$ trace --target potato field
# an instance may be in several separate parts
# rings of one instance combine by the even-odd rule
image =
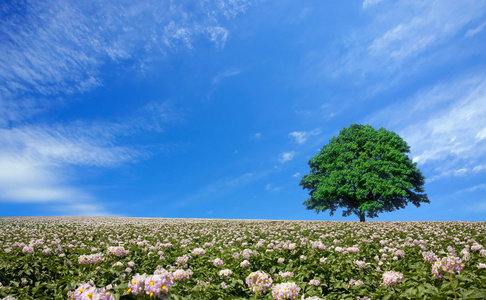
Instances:
[[[365,222],[236,220],[124,218],[119,217],[18,217],[14,218],[0,218],[0,299],[238,299],[486,299],[486,222]]]

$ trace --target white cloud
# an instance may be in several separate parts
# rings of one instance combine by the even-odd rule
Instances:
[[[93,196],[81,189],[71,186],[68,179],[69,173],[65,170],[59,167],[59,163],[37,157],[32,153],[19,152],[21,153],[9,154],[2,153],[0,156],[0,201],[4,202],[25,203],[42,203],[49,204],[48,208],[64,215],[109,215],[101,204],[94,204],[95,200]],[[91,208],[89,209],[78,210],[80,206]]]
[[[417,36],[417,28],[422,28],[423,24],[416,24],[410,23],[408,24],[400,24],[387,32],[382,36],[375,39],[369,47],[372,54],[387,54],[391,57],[404,57],[422,50],[434,42],[437,38],[435,32],[431,32],[428,34],[425,32]],[[419,20],[414,22],[420,22]]]
[[[235,76],[241,73],[241,69],[235,68],[231,69],[228,69],[217,74],[213,80],[213,84],[215,84],[221,81],[221,80]]]
[[[486,164],[482,165],[478,165],[473,168],[473,172],[478,172],[484,169],[486,169]]]
[[[410,145],[414,161],[421,165],[430,164],[437,165],[437,175],[431,179],[452,175],[456,176],[469,174],[473,172],[478,172],[486,162],[486,140],[482,138],[482,133],[486,125],[486,77],[461,78],[453,82],[446,82],[420,92],[412,98],[399,104],[393,105],[377,113],[368,120],[370,124],[376,124],[395,131]]]
[[[1,8],[9,11],[0,22],[0,34],[2,38],[0,45],[0,130],[0,201],[19,202],[54,202],[56,206],[85,212],[80,214],[107,214],[101,204],[93,204],[94,196],[76,187],[72,177],[72,166],[84,166],[109,168],[136,161],[149,155],[146,150],[117,144],[118,137],[146,130],[162,130],[165,122],[182,119],[170,103],[150,102],[134,116],[120,121],[112,122],[87,123],[80,121],[69,124],[37,125],[28,120],[33,116],[44,112],[67,101],[70,95],[78,95],[103,85],[105,74],[101,71],[107,63],[133,63],[133,67],[143,66],[181,48],[192,48],[195,39],[202,36],[214,44],[217,49],[221,49],[227,41],[230,32],[219,23],[222,18],[226,20],[246,11],[253,1],[241,1],[202,3],[189,9],[185,3],[144,1],[116,3],[110,1],[92,2],[74,2],[55,0],[48,3],[36,1],[26,1],[22,3],[22,14],[17,14],[18,5],[12,2]]]
[[[267,191],[276,192],[280,191],[283,188],[281,187],[276,187],[272,185],[274,184],[266,184],[265,188]]]
[[[117,124],[105,124],[111,128],[119,128],[116,133],[125,134],[129,134],[137,130],[144,130],[163,131],[168,123],[176,123],[184,121],[184,112],[176,106],[172,100],[168,100],[166,101],[153,101],[148,103],[142,108],[137,111],[136,114],[128,118],[123,119]],[[106,132],[106,129],[102,130]]]
[[[229,31],[222,27],[218,26],[215,26],[211,27],[207,27],[205,31],[208,35],[209,33],[210,40],[215,44],[218,49],[222,49],[224,46],[227,40],[229,35]]]
[[[113,144],[113,136],[123,130],[123,125],[118,128],[113,123],[111,128],[100,125],[93,125],[75,124],[64,126],[60,125],[50,126],[27,126],[9,129],[0,129],[0,136],[4,143],[0,147],[0,153],[10,153],[26,159],[32,158],[32,161],[47,162],[51,165],[67,164],[106,167],[114,166],[124,162],[131,161],[136,157],[143,155],[143,153],[129,147],[122,147]]]
[[[298,144],[302,144],[306,142],[309,137],[318,135],[321,133],[321,129],[319,128],[317,128],[313,130],[308,132],[307,131],[297,132],[295,131],[290,133],[289,136],[295,138],[295,139]]]
[[[133,162],[148,155],[148,153],[131,147],[116,146],[115,136],[122,134],[126,131],[125,125],[109,124],[95,124],[89,125],[78,122],[73,124],[48,126],[25,126],[8,129],[0,128],[0,139],[2,143],[0,147],[0,201],[18,203],[48,203],[51,209],[62,210],[61,214],[108,215],[102,204],[94,204],[96,198],[88,192],[76,186],[72,166],[114,167],[124,163]],[[81,212],[76,208],[81,206],[85,207]]]
[[[478,184],[473,186],[469,188],[459,190],[454,193],[455,195],[460,196],[465,193],[473,193],[478,190],[481,190],[486,189],[486,183],[481,183],[483,184]]]
[[[191,42],[191,36],[193,33],[192,29],[182,27],[186,24],[176,24],[172,19],[164,28],[164,32],[163,37],[164,43],[167,47],[172,48],[179,46],[181,43],[187,47],[187,48],[191,49],[193,48]]]
[[[321,105],[320,105],[314,109],[308,110],[298,110],[294,111],[300,118],[304,120],[315,119],[321,119],[325,121],[330,121],[347,109],[346,104],[344,106],[342,102],[338,103],[327,102]],[[320,128],[314,130],[320,130]]]
[[[254,139],[260,139],[261,137],[261,133],[255,133],[253,136]]]
[[[486,22],[483,22],[475,28],[473,29],[468,30],[465,35],[467,37],[471,37],[482,31],[486,26]]]
[[[307,140],[307,136],[306,132],[293,132],[289,134],[290,137],[294,137],[297,143],[301,144],[305,142]]]
[[[284,163],[293,159],[295,155],[295,151],[290,151],[292,152],[285,152],[280,155],[279,161],[282,163]]]
[[[70,190],[57,185],[60,176],[56,174],[55,167],[45,162],[40,162],[31,158],[16,154],[4,154],[0,156],[0,198],[5,201],[24,202],[41,202],[61,200],[63,196],[74,196]],[[69,200],[69,197],[64,198]]]
[[[434,111],[427,109],[428,113],[422,109],[421,114],[426,113],[429,117],[420,121],[404,130],[405,135],[408,139],[416,156],[416,160],[420,163],[424,163],[430,160],[441,160],[448,157],[459,158],[479,157],[486,149],[486,144],[477,136],[486,125],[486,79],[484,79],[475,86],[471,86],[467,83],[459,83],[459,85],[453,85],[444,92],[449,91],[451,95],[455,95],[457,100],[450,104],[447,100],[441,103],[443,106],[437,106]],[[422,101],[427,101],[428,96],[435,96],[430,94],[425,94]],[[417,106],[416,109],[420,110]]]
[[[486,183],[482,183],[484,184],[480,184],[468,189],[467,190],[467,191],[472,192],[473,192],[480,189],[486,189]]]
[[[208,6],[207,11],[213,13],[211,14],[221,13],[228,19],[236,17],[238,14],[245,13],[249,8],[250,6],[259,1],[245,0],[234,0],[228,1],[219,0],[215,1],[205,1],[204,4]]]
[[[486,127],[484,128],[477,133],[476,137],[475,137],[478,142],[483,140],[486,139]]]
[[[301,176],[301,173],[300,172],[297,172],[291,176],[294,177],[296,178]]]
[[[380,36],[374,39],[369,48],[373,54],[380,54],[400,58],[415,54],[425,49],[434,44],[436,44],[453,35],[473,20],[477,18],[482,14],[478,9],[484,4],[477,1],[450,2],[436,1],[412,3],[408,2],[402,2],[397,6],[407,7],[414,10],[415,14],[405,14],[398,9],[397,10],[398,15],[393,14],[398,19],[394,20],[400,22]]]
[[[85,92],[102,85],[105,74],[101,70],[106,63],[133,62],[133,66],[144,65],[181,48],[192,48],[196,38],[202,36],[213,42],[218,49],[223,48],[229,36],[229,31],[220,24],[221,19],[228,19],[245,12],[255,1],[238,1],[210,3],[202,3],[194,8],[189,9],[184,3],[143,1],[118,3],[108,1],[96,2],[73,2],[59,0],[47,3],[36,1],[22,2],[22,15],[15,14],[17,4],[6,5],[4,9],[13,11],[1,20],[0,33],[2,40],[0,47],[0,80],[3,84],[0,88],[0,126],[9,122],[22,120],[37,112],[45,111],[48,103],[39,100],[39,95],[48,98],[54,96],[63,96]]]
[[[362,5],[363,9],[365,9],[371,6],[378,4],[378,3],[384,1],[382,0],[364,0]]]
[[[19,203],[26,203],[49,202],[68,202],[75,198],[77,202],[78,201],[89,200],[87,199],[81,199],[86,197],[79,197],[82,191],[74,189],[66,188],[57,186],[41,187],[32,187],[24,187],[20,189],[19,188],[15,189],[5,190],[2,191],[2,198],[14,199]]]
[[[365,11],[364,20],[359,27],[349,31],[348,35],[336,42],[334,47],[325,51],[321,56],[311,55],[307,63],[310,67],[308,73],[309,80],[323,79],[339,82],[343,80],[364,89],[360,94],[365,98],[398,85],[429,68],[461,58],[479,54],[477,49],[468,48],[463,39],[457,38],[457,34],[466,28],[473,22],[484,19],[486,8],[486,2],[478,0],[452,1],[417,1],[399,0],[390,5],[379,5],[375,9]]]
[[[469,170],[468,168],[462,168],[458,170],[455,170],[454,172],[454,176],[463,176],[467,174]]]

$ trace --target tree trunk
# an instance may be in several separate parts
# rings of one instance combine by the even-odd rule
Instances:
[[[365,216],[364,212],[360,211],[360,222],[365,222]]]

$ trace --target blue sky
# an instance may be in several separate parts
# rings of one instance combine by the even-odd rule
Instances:
[[[161,1],[11,1],[0,6],[0,216],[101,215],[146,217],[322,220],[358,220],[354,215],[344,219],[339,211],[333,216],[306,210],[302,203],[309,195],[299,186],[300,178],[310,170],[307,163],[330,139],[352,123],[368,124],[397,132],[411,147],[411,155],[427,179],[425,187],[431,203],[381,215],[373,220],[455,220],[486,221],[486,0],[408,1],[396,0],[332,1],[264,1],[242,0]]]

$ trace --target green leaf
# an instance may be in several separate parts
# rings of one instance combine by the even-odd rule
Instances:
[[[417,288],[415,288],[411,287],[413,288],[408,288],[408,289],[404,291],[406,292],[401,293],[401,296],[406,297],[415,297],[417,294],[417,290],[418,292]]]
[[[392,296],[394,296],[390,293],[387,294],[381,299],[385,300],[392,299]]]
[[[473,291],[468,297],[470,298],[477,299],[486,299],[486,291],[477,290]]]

